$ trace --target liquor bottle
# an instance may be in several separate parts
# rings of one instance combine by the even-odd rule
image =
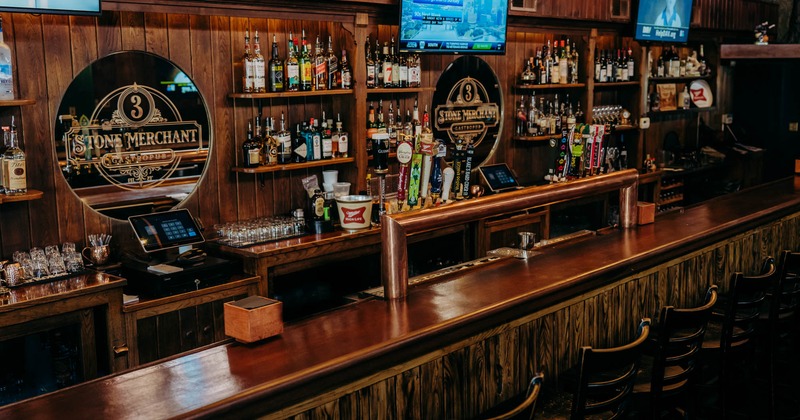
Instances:
[[[627,63],[623,62],[621,52],[618,48],[617,53],[616,66],[615,77],[615,81],[620,82],[627,80],[627,76],[623,73],[627,70]]]
[[[370,102],[367,119],[367,139],[371,139],[374,134],[378,132],[377,123],[375,112],[374,103]],[[372,145],[368,141],[368,146]]]
[[[673,45],[672,49],[672,53],[670,59],[670,77],[680,77],[680,59],[677,51]]]
[[[310,199],[310,212],[311,220],[316,221],[320,221],[324,220],[325,212],[325,197],[321,190],[317,188],[314,190],[313,194]]]
[[[331,126],[332,120],[325,119],[325,113],[323,110],[322,116],[320,133],[322,150],[321,157],[323,159],[331,159],[333,156],[333,150],[332,133]]]
[[[659,56],[657,62],[656,73],[656,77],[660,78],[665,77],[665,70],[664,55],[666,52],[666,48]]]
[[[595,47],[594,53],[595,57],[594,74],[594,78],[595,82],[600,82],[601,80],[601,65],[602,61],[597,47]]]
[[[553,64],[552,57],[550,53],[550,40],[548,40],[547,46],[543,46],[543,51],[542,51],[544,63],[543,76],[539,78],[541,84],[552,84],[552,70]]]
[[[302,48],[299,59],[300,81],[300,91],[312,91],[314,86],[313,79],[313,65],[309,50],[308,44],[304,29],[303,28],[301,41],[302,43]]]
[[[273,118],[270,117],[265,120],[265,131],[262,144],[263,144],[261,153],[262,155],[262,165],[277,165],[280,146],[278,139],[273,135],[274,125]]]
[[[341,89],[352,89],[352,70],[347,59],[347,51],[342,49],[341,70],[340,72],[341,76]]]
[[[21,149],[13,115],[12,117],[11,128],[9,132],[9,145],[3,156],[3,167],[5,186],[5,195],[19,195],[27,193],[26,168],[26,157],[25,152]]]
[[[303,137],[306,147],[306,161],[313,161],[315,152],[314,149],[314,141],[312,132],[313,128],[313,118],[311,118],[311,125],[307,122],[303,122],[301,132],[301,136]]]
[[[394,87],[393,82],[393,57],[389,53],[389,46],[388,42],[384,42],[383,48],[382,67],[382,86],[386,88]]]
[[[3,142],[0,146],[0,193],[5,193],[6,185],[4,171],[4,157],[5,151],[9,149],[10,127],[6,126],[2,127],[3,138]]]
[[[635,78],[635,62],[633,56],[633,52],[630,46],[628,47],[627,58],[627,67],[628,81],[633,81]]]
[[[619,155],[620,169],[623,170],[628,168],[628,153],[625,144],[623,135],[620,135],[620,150]]]
[[[281,164],[286,164],[291,162],[292,158],[292,144],[291,133],[286,130],[285,117],[283,111],[281,114],[280,131],[275,134],[275,137],[279,145],[278,162]]]
[[[14,100],[14,84],[12,64],[12,57],[10,47],[3,41],[2,22],[2,18],[0,18],[0,100]]]
[[[319,119],[311,118],[310,123],[311,140],[313,145],[313,160],[322,160],[322,137],[321,132],[319,128]]]
[[[348,157],[349,140],[349,136],[347,132],[343,130],[341,118],[340,114],[337,114],[336,131],[332,135],[332,140],[338,144],[336,153],[335,157],[339,158],[343,158]]]
[[[253,78],[254,76],[253,89],[254,92],[266,92],[266,75],[265,60],[261,52],[258,32],[256,29],[254,38],[253,67]]]
[[[707,60],[704,55],[704,47],[701,43],[699,51],[699,55],[697,59],[699,66],[698,70],[701,76],[706,76],[710,74],[710,69]],[[0,42],[2,39],[0,36]]]
[[[606,50],[603,50],[600,61],[599,82],[603,83],[607,82],[609,69],[608,68],[608,63],[606,59]]]
[[[550,65],[550,84],[560,84],[560,70],[559,57],[557,52],[558,46],[558,42],[554,40],[553,48],[549,57]]]
[[[366,55],[365,59],[366,65],[367,75],[366,88],[376,88],[376,83],[375,64],[372,56],[371,49],[371,45],[369,41],[369,37],[368,36],[365,43]]]
[[[398,70],[399,80],[399,88],[405,88],[409,86],[409,78],[408,55],[406,54],[399,54],[399,66]]]
[[[414,54],[409,56],[409,87],[416,88],[421,87],[421,59],[418,54]]]
[[[579,74],[579,54],[576,47],[574,41],[572,47],[572,51],[571,72],[570,83],[574,84],[578,84]]]
[[[328,82],[327,89],[337,89],[342,87],[342,73],[339,64],[339,60],[334,53],[331,36],[329,34],[328,38],[328,42],[326,58],[328,74]]]
[[[260,165],[260,148],[258,142],[254,139],[252,122],[248,121],[247,135],[246,140],[242,145],[243,153],[243,166],[252,168]]]
[[[255,81],[253,57],[250,51],[250,42],[249,29],[246,29],[245,35],[244,54],[242,58],[243,74],[243,92],[254,92],[254,85]]]
[[[313,85],[313,90],[326,90],[328,87],[328,78],[329,78],[327,62],[327,58],[323,51],[319,36],[316,37],[315,48],[314,61],[312,69]]]
[[[376,81],[376,87],[384,87],[384,76],[383,72],[384,68],[383,65],[384,57],[381,53],[381,48],[380,43],[376,38],[375,47],[373,51],[375,67]]]
[[[296,54],[296,40],[292,40],[290,32],[289,38],[288,55],[285,66],[286,76],[286,91],[300,91],[300,76],[299,61]]]
[[[307,155],[307,146],[305,138],[303,131],[299,122],[296,126],[296,130],[295,135],[292,140],[292,149],[293,153],[292,157],[292,161],[296,163],[301,163],[306,161]]]
[[[271,92],[280,92],[284,91],[284,61],[279,57],[278,46],[275,35],[273,35],[271,58],[268,65],[269,67],[269,87]]]
[[[389,135],[389,139],[390,151],[395,151],[397,146],[397,139],[398,131],[396,130],[396,126],[393,107],[391,101],[389,101],[388,119],[388,123],[386,125],[386,130]]]
[[[539,135],[539,131],[537,123],[537,112],[536,105],[535,92],[532,92],[529,106],[527,110],[527,127],[525,128],[527,135],[531,136],[535,136]]]
[[[378,133],[388,133],[387,126],[386,126],[383,112],[383,108],[382,99],[380,98],[377,110],[377,122],[375,126]]]
[[[393,34],[391,38],[390,49],[390,55],[392,58],[392,69],[391,82],[393,87],[400,87],[400,59],[395,48],[395,40]]]
[[[261,166],[265,164],[266,160],[266,153],[265,148],[264,137],[262,137],[261,116],[260,110],[258,117],[254,117],[254,131],[252,141],[258,145],[258,164],[255,166]]]
[[[528,132],[528,124],[527,120],[528,116],[525,104],[525,98],[523,94],[520,99],[516,114],[516,125],[515,134],[518,136],[526,136]]]
[[[561,44],[559,62],[559,84],[567,84],[569,80],[568,78],[569,66],[567,55],[567,47],[565,47],[565,41],[561,39]]]
[[[542,50],[537,50],[537,55],[538,67],[533,69],[537,75],[537,80],[539,84],[546,84],[548,80],[548,75],[546,67],[546,61],[544,56]]]
[[[520,76],[520,83],[524,85],[534,84],[536,81],[536,76],[533,70],[533,57],[529,57],[525,62],[525,67],[523,71]]]

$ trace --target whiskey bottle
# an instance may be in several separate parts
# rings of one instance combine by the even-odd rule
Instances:
[[[284,91],[284,62],[279,56],[278,46],[275,35],[273,35],[271,58],[269,62],[269,87],[271,92],[280,92]]]
[[[381,48],[380,43],[376,38],[375,47],[373,53],[375,57],[374,60],[375,65],[376,83],[376,87],[384,87],[384,70],[383,66],[385,57],[381,53]]]
[[[310,123],[311,138],[313,147],[313,160],[322,160],[322,137],[321,132],[319,128],[319,119],[311,118]]]
[[[3,156],[3,175],[5,182],[5,195],[20,195],[27,193],[26,168],[26,157],[25,152],[21,149],[14,119],[12,115],[11,129],[9,133],[9,146]]]
[[[567,46],[565,46],[565,41],[561,39],[561,44],[559,62],[559,84],[567,84],[569,80],[569,65],[567,57],[568,55]]]
[[[253,92],[266,92],[265,60],[261,52],[258,31],[255,31],[254,49],[252,61],[253,61]]]
[[[296,54],[296,40],[291,39],[291,32],[290,35],[288,53],[288,57],[285,64],[286,78],[286,91],[300,91],[300,76],[299,61]]]
[[[4,171],[4,156],[5,152],[9,147],[10,127],[6,126],[2,127],[3,138],[3,142],[0,146],[0,193],[5,193],[6,185]]]
[[[337,114],[336,131],[332,135],[332,141],[338,144],[336,152],[335,157],[339,158],[343,158],[348,157],[349,140],[349,136],[347,132],[343,131],[342,123],[341,119],[340,114]]]
[[[530,136],[535,136],[539,135],[539,129],[537,123],[537,116],[538,110],[536,109],[536,105],[535,92],[532,92],[531,97],[530,103],[527,112],[527,117],[526,119],[527,127],[524,127],[525,133]],[[524,107],[524,103],[520,104]]]
[[[367,73],[366,88],[376,88],[376,81],[375,64],[372,56],[371,49],[371,45],[368,36],[365,43],[366,55],[365,60]]]
[[[409,56],[408,61],[408,70],[409,74],[408,79],[408,86],[412,88],[417,88],[421,86],[421,60],[418,54],[414,54]]]
[[[286,164],[291,162],[292,158],[292,144],[291,133],[286,130],[284,112],[281,113],[280,130],[275,136],[279,145],[278,162],[281,164]]]
[[[389,47],[388,42],[384,42],[382,58],[382,83],[383,87],[388,88],[393,87],[393,57],[389,53]]]
[[[393,34],[391,38],[390,51],[390,55],[392,59],[392,69],[391,82],[393,87],[400,87],[400,60],[399,55],[395,48],[395,40]]]
[[[352,89],[352,70],[347,59],[347,50],[342,50],[341,71],[341,89]]]
[[[328,82],[327,89],[337,89],[342,87],[342,76],[339,64],[339,60],[334,53],[331,36],[329,34],[328,38],[328,42],[326,58],[326,62],[328,73]]]
[[[277,165],[280,145],[276,137],[272,134],[274,129],[274,123],[273,118],[270,117],[265,120],[265,132],[263,137],[261,154],[262,156],[261,161],[263,165]]]
[[[321,146],[322,150],[321,157],[323,159],[331,159],[333,156],[333,150],[332,133],[331,126],[332,120],[325,119],[325,112],[323,111],[322,115],[320,135],[321,137]]]
[[[3,41],[2,22],[2,18],[0,18],[0,100],[14,100],[14,84],[12,64],[12,57],[10,47]]]
[[[520,98],[519,104],[516,111],[516,123],[515,134],[518,136],[526,136],[528,133],[528,117],[526,108],[525,103],[525,98],[523,94]]]
[[[299,57],[300,83],[300,91],[309,91],[313,90],[313,64],[310,55],[309,48],[304,29],[302,31],[302,50]]]
[[[572,55],[570,71],[570,83],[574,84],[578,84],[579,74],[579,54],[576,47],[575,43],[573,41],[572,48]]]
[[[323,51],[319,36],[316,37],[315,47],[314,62],[312,70],[313,82],[313,90],[327,90],[329,76],[328,72],[327,59]]]
[[[407,54],[399,54],[399,64],[398,62],[399,67],[398,71],[399,79],[399,87],[404,88],[408,87],[409,83],[408,65]]]
[[[260,165],[260,146],[254,137],[252,122],[248,121],[248,125],[246,141],[242,144],[243,154],[243,166],[252,168]]]
[[[243,92],[249,93],[254,91],[254,85],[255,81],[254,76],[254,66],[253,57],[250,51],[250,42],[249,29],[246,29],[245,36],[245,42],[244,46],[245,50],[242,58],[243,76]]]

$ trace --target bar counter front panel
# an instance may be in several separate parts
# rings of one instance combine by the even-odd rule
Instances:
[[[468,418],[522,391],[534,371],[545,371],[549,387],[556,387],[559,373],[576,363],[577,351],[581,345],[604,347],[627,341],[633,335],[637,319],[654,316],[662,305],[687,306],[697,304],[708,285],[716,282],[724,293],[734,271],[754,272],[765,256],[800,247],[800,180],[793,178],[728,195],[659,219],[655,224],[624,231],[615,231],[582,242],[560,245],[528,260],[506,259],[432,283],[412,287],[406,301],[367,300],[288,325],[281,336],[251,345],[226,344],[0,408],[0,418],[29,418],[71,412],[87,418],[115,418],[232,417],[263,415],[276,418],[334,416],[344,418]]]

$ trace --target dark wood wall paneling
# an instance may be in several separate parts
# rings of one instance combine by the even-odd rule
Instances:
[[[438,352],[408,363],[399,374],[394,368],[364,384],[350,385],[286,409],[265,418],[326,418],[329,413],[336,413],[335,418],[473,418],[487,409],[524,391],[534,372],[544,372],[548,389],[559,389],[559,374],[577,364],[579,348],[586,345],[601,348],[617,346],[633,339],[640,318],[646,317],[655,320],[662,306],[690,307],[700,304],[708,287],[716,283],[724,294],[734,272],[756,273],[765,257],[778,255],[781,249],[798,249],[800,239],[796,234],[800,226],[800,214],[795,214],[613,283],[604,289],[540,311],[485,332]]]
[[[111,232],[118,238],[130,237],[126,224],[108,219],[82,205],[58,172],[53,150],[53,129],[61,97],[72,79],[95,59],[120,50],[146,50],[172,59],[191,76],[208,103],[215,139],[206,175],[185,205],[208,226],[221,222],[282,213],[306,204],[299,179],[310,174],[319,174],[321,169],[271,173],[262,178],[230,171],[241,159],[239,150],[248,121],[257,111],[258,101],[232,100],[226,96],[240,87],[239,58],[242,50],[244,27],[260,30],[262,51],[269,56],[272,33],[276,34],[282,56],[286,54],[286,36],[291,29],[298,38],[304,27],[311,43],[317,34],[332,35],[337,51],[347,47],[352,64],[363,65],[363,56],[355,57],[357,40],[339,17],[332,22],[287,7],[286,13],[268,17],[250,5],[225,4],[231,16],[205,14],[207,9],[165,5],[158,8],[169,12],[140,12],[132,2],[119,1],[99,18],[56,15],[3,14],[5,39],[12,46],[19,97],[37,100],[35,105],[3,110],[1,124],[8,124],[12,114],[17,116],[28,158],[29,186],[45,191],[44,199],[27,203],[3,204],[0,220],[0,253],[6,257],[16,250],[68,241],[82,243],[88,233]],[[562,34],[576,40],[585,60],[591,21],[571,26],[567,29],[542,28],[543,22],[527,16],[606,21],[610,4],[603,2],[559,2],[547,0],[524,0],[524,7],[537,6],[537,13],[513,12],[507,55],[484,58],[496,71],[502,86],[511,86],[522,70],[523,59],[549,39],[560,39]],[[515,144],[508,140],[513,129],[513,111],[519,96],[510,88],[504,91],[505,118],[501,144],[493,160],[510,162],[525,182],[539,181],[547,166],[547,150],[539,144]],[[363,127],[363,115],[346,115],[354,106],[351,97],[274,99],[262,101],[265,114],[278,118],[283,110],[290,124],[320,113],[322,109],[334,113],[341,111],[352,140],[364,136],[356,131]],[[700,27],[750,29],[751,21],[774,20],[776,6],[754,1],[743,1],[737,12],[720,13],[723,0],[697,0],[694,20]],[[423,85],[435,86],[438,76],[456,56],[423,56]],[[369,24],[366,33],[377,34],[382,42],[396,33],[396,25],[379,24],[392,19],[383,15]],[[628,41],[615,29],[598,37],[598,45],[625,46]],[[338,166],[342,178],[356,182],[357,165]],[[413,102],[413,95],[399,95],[403,111]],[[419,93],[420,104],[430,103],[432,93]],[[587,102],[585,90],[580,92],[582,106]],[[397,96],[385,94],[384,99],[396,100]],[[730,18],[732,26],[722,21],[722,17]],[[368,100],[378,100],[376,96],[368,93]],[[351,140],[351,151],[359,145]],[[608,100],[597,96],[596,102]]]

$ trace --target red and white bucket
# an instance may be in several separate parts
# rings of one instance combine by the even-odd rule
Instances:
[[[340,224],[344,230],[355,231],[367,228],[371,226],[372,197],[367,195],[347,195],[345,196],[336,197]]]

